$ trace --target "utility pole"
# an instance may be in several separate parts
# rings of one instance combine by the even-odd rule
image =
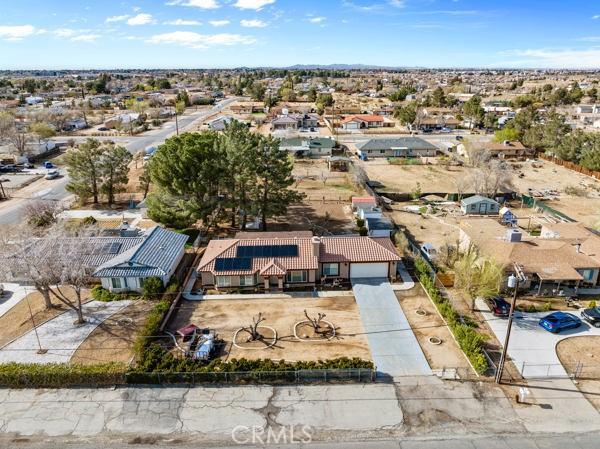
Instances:
[[[495,382],[499,384],[502,383],[502,379],[507,353],[514,316],[514,312],[518,293],[519,282],[525,282],[526,278],[521,267],[515,263],[514,265],[515,275],[511,274],[508,279],[508,288],[514,288],[513,298],[511,304],[508,321],[507,331],[501,357],[497,369]]]

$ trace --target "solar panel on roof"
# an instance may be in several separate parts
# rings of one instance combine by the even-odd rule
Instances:
[[[111,242],[109,243],[105,243],[93,249],[93,255],[113,255],[119,253],[123,243],[117,242]]]
[[[244,270],[250,270],[252,267],[252,258],[217,258],[215,261],[215,271],[221,271]]]
[[[299,253],[298,245],[253,245],[251,246],[238,246],[236,254],[239,257],[259,258],[282,257],[297,257]]]

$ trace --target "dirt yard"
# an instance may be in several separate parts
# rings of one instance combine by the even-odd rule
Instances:
[[[513,186],[516,191],[527,195],[530,188],[536,191],[549,190],[554,190],[558,192],[558,199],[546,201],[547,204],[574,219],[582,222],[589,226],[598,226],[600,221],[600,182],[592,178],[575,172],[547,161],[537,160],[534,167],[531,162],[510,163],[514,169]],[[388,191],[407,193],[413,191],[419,182],[423,194],[457,192],[460,185],[462,191],[466,192],[470,191],[468,180],[474,171],[472,167],[447,167],[439,165],[412,165],[404,166],[388,164],[386,160],[372,160],[362,164],[370,179],[381,182]]]
[[[97,327],[79,347],[71,359],[71,363],[90,364],[112,362],[120,362],[127,363],[133,355],[133,346],[138,333],[145,323],[147,315],[155,304],[150,301],[138,300],[129,306],[107,319]]]
[[[275,360],[299,361],[322,360],[340,357],[357,357],[370,360],[371,356],[357,306],[352,296],[326,298],[261,299],[223,300],[208,300],[200,302],[184,301],[178,311],[175,319],[170,326],[171,330],[175,330],[191,323],[214,330],[227,343],[223,358],[247,358],[252,359],[267,358]],[[252,318],[262,312],[266,319],[261,325],[273,327],[277,332],[278,338],[277,344],[273,348],[254,350],[237,348],[231,344],[235,331],[252,323]],[[330,321],[336,328],[336,335],[335,339],[316,342],[299,342],[294,336],[294,326],[297,322],[305,320],[304,313],[305,308],[311,317],[319,312],[327,314],[325,320]]]
[[[397,225],[405,228],[414,238],[420,244],[427,242],[433,244],[435,248],[439,249],[445,245],[456,245],[459,237],[458,217],[448,216],[444,217],[422,216],[418,214],[400,210],[404,203],[400,203],[393,205],[394,212],[391,213],[391,217]]]
[[[294,167],[293,175],[296,180],[294,188],[306,196],[301,204],[290,207],[286,216],[272,221],[271,230],[287,231],[312,230],[315,234],[340,233],[348,233],[353,232],[355,225],[351,209],[351,197],[364,194],[364,191],[353,183],[351,175],[347,173],[329,172],[325,159],[311,160],[296,160]]]
[[[408,291],[397,291],[396,295],[415,335],[432,369],[457,368],[471,370],[469,363],[453,338],[450,331],[441,318],[432,302],[426,295],[418,283],[415,288]],[[439,345],[434,345],[429,341],[429,337],[437,337],[443,342]],[[417,315],[417,310],[425,311],[426,315]]]
[[[0,328],[2,331],[0,334],[0,348],[33,329],[31,316],[32,314],[36,327],[68,310],[67,306],[61,303],[53,297],[51,297],[54,308],[46,310],[42,296],[37,292],[33,292],[14,306],[5,314],[0,319]],[[85,291],[83,295],[85,303],[91,299],[89,292]],[[69,298],[75,300],[74,294],[65,289],[65,294],[69,294]],[[28,303],[31,307],[31,315],[29,308]]]
[[[598,352],[600,341],[600,336],[592,336],[588,337],[578,337],[570,338],[560,341],[557,346],[557,353],[561,362],[569,371],[580,362],[582,364],[581,373],[581,378],[577,378],[578,387],[595,407],[600,411],[600,355]]]

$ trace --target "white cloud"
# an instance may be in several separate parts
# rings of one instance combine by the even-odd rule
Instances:
[[[220,6],[216,0],[172,0],[166,4],[172,6],[176,5],[192,7],[196,7],[202,9],[216,9],[220,7]]]
[[[213,26],[218,27],[226,26],[226,25],[230,24],[230,21],[228,20],[212,20],[208,22]]]
[[[0,39],[11,41],[19,41],[28,36],[35,34],[36,30],[34,26],[30,25],[23,25],[19,26],[0,26]]]
[[[196,26],[201,25],[201,22],[194,20],[177,19],[175,20],[167,21],[162,24],[168,25],[183,26]]]
[[[204,49],[215,46],[249,45],[255,43],[256,39],[250,36],[246,36],[235,34],[224,33],[211,35],[205,35],[193,32],[185,31],[176,31],[176,32],[154,35],[145,42],[156,44],[174,44],[197,49]]]
[[[76,42],[94,42],[99,38],[102,36],[95,34],[82,34],[71,38],[71,41]]]
[[[252,20],[245,20],[245,19],[240,21],[241,26],[251,28],[263,28],[267,26],[267,25],[268,24],[261,20],[256,19]]]
[[[152,15],[147,13],[141,13],[134,16],[132,17],[127,20],[127,24],[131,26],[137,26],[150,24],[155,23],[155,21]]]
[[[324,17],[316,16],[318,17],[312,17],[307,20],[310,21],[308,22],[317,24],[322,23],[327,19]]]
[[[600,36],[588,36],[578,39],[579,41],[588,42],[600,42]]]
[[[71,29],[67,28],[60,28],[53,31],[53,34],[58,37],[64,38],[68,38],[73,36],[76,34],[76,30]]]
[[[259,10],[268,5],[275,3],[276,0],[237,0],[234,6],[240,9],[246,9]]]
[[[129,16],[131,15],[120,15],[116,16],[113,16],[106,18],[105,22],[107,23],[111,23],[124,21],[131,17]]]
[[[600,14],[597,14],[593,16],[592,17],[593,20],[597,20],[600,19]]]
[[[519,58],[509,61],[505,61],[495,65],[497,66],[525,67],[540,68],[558,68],[562,69],[571,68],[575,69],[578,68],[600,68],[600,47],[592,47],[592,48],[576,50],[572,49],[538,49],[510,50],[499,54],[506,56],[515,56]]]
[[[403,0],[389,0],[389,4],[394,7],[398,8],[402,8],[405,7],[405,1]]]

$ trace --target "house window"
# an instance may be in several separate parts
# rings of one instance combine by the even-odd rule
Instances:
[[[303,283],[307,282],[308,277],[307,272],[308,271],[289,271],[287,275],[287,282],[292,283]]]
[[[379,150],[380,154],[385,154],[385,150]]]
[[[231,285],[231,276],[216,276],[216,283],[217,287],[230,287]]]
[[[323,266],[323,275],[326,276],[339,276],[339,264],[337,263],[324,263]]]
[[[111,278],[112,286],[113,289],[120,289],[124,288],[123,283],[123,279],[121,278]]]
[[[584,281],[590,282],[593,281],[594,275],[594,270],[592,269],[584,269],[586,270],[581,270],[580,273],[584,279]]]
[[[240,277],[240,286],[244,287],[245,286],[253,286],[256,284],[255,277],[254,275],[243,275],[241,276]]]

